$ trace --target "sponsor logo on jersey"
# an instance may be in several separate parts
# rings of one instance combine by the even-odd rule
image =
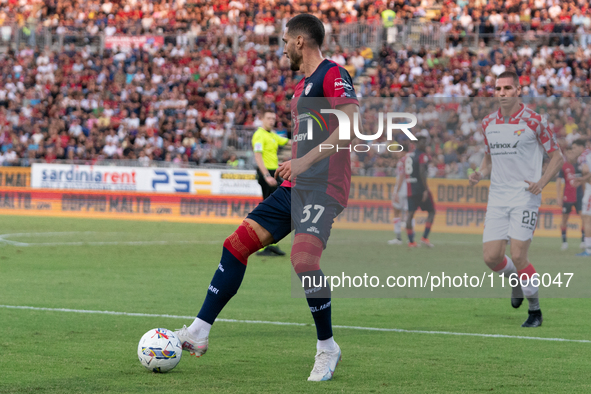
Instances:
[[[516,143],[513,147],[510,143],[493,143],[489,145],[490,147],[490,149],[501,149],[512,148],[516,147],[517,144]]]
[[[352,90],[354,88],[346,81],[345,81],[341,78],[337,78],[336,80],[335,78],[334,86],[335,90],[337,89],[341,89],[343,88],[348,90]]]
[[[524,131],[525,133],[525,127],[524,129],[516,130],[514,133],[514,135],[520,136]]]
[[[307,139],[307,134],[309,133],[299,133],[301,134],[297,134],[293,135],[293,140],[297,142],[302,141]]]
[[[310,83],[306,86],[305,91],[305,95],[308,95],[311,90],[311,89],[313,85],[313,83]]]
[[[328,128],[327,123],[323,116],[317,111],[311,108],[306,107],[305,109],[309,110],[310,112],[302,115],[305,117],[311,118],[317,123],[321,130],[324,130],[325,127],[328,131]]]

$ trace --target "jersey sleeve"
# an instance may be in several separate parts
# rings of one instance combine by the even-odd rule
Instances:
[[[343,67],[336,66],[329,69],[324,78],[323,85],[324,96],[327,98],[332,108],[335,108],[340,105],[351,104],[358,104],[358,100],[355,91],[352,79],[349,74]]]
[[[486,128],[490,122],[491,121],[486,118],[482,121],[481,126],[481,131],[483,135],[485,146],[485,153],[489,155],[490,155],[490,149],[488,140],[486,136]]]
[[[289,140],[288,138],[282,137],[278,135],[274,134],[273,135],[274,139],[276,140],[279,146],[283,146],[287,144]]]
[[[559,149],[558,143],[555,136],[552,132],[548,127],[547,121],[545,117],[542,117],[538,123],[537,121],[537,126],[535,130],[536,136],[539,142],[547,153],[550,153],[554,151]]]
[[[256,154],[256,152],[262,153],[263,151],[263,139],[260,133],[255,132],[253,136],[252,141],[253,150]]]

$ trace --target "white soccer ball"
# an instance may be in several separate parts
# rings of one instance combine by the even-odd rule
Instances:
[[[144,334],[140,340],[138,346],[138,356],[141,363],[145,368],[153,372],[164,373],[174,369],[181,360],[182,352],[182,344],[176,335],[171,331],[164,328],[155,328]]]

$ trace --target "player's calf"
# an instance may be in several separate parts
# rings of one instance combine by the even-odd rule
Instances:
[[[198,316],[190,326],[177,331],[183,345],[183,349],[199,357],[206,352],[208,345],[208,336],[212,325],[221,311],[229,301],[238,291],[245,273],[248,257],[260,249],[263,245],[258,234],[249,221],[245,220],[234,233],[229,236],[224,242],[221,260],[208,288],[206,297]]]
[[[538,291],[537,281],[531,279],[535,278],[536,270],[530,262],[524,269],[518,271],[518,276],[521,283],[521,287],[523,291],[524,296],[528,299],[529,305],[529,311],[536,311],[540,310]]]
[[[487,266],[495,272],[504,276],[509,279],[513,278],[515,279],[517,275],[517,270],[513,261],[510,257],[504,255],[505,245],[505,241],[492,241],[491,243],[487,243],[484,245],[483,252],[484,259]],[[518,281],[513,280],[508,283],[517,285],[511,286],[511,304],[513,308],[519,308],[523,301],[524,295],[521,286]]]
[[[322,381],[331,379],[340,358],[341,352],[333,337],[331,315],[331,292],[329,284],[325,282],[325,277],[319,266],[320,259],[324,246],[322,241],[315,236],[308,234],[296,234],[294,240],[291,256],[291,260],[294,270],[302,282],[308,304],[314,320],[317,332],[317,352],[314,367],[308,379],[310,381]]]

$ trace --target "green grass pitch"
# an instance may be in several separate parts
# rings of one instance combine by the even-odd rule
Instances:
[[[162,317],[78,313],[48,310],[10,309],[5,306],[17,306],[189,316],[197,314],[218,263],[223,239],[232,232],[235,226],[3,216],[0,220],[0,235],[12,234],[0,242],[0,349],[0,393],[316,393],[559,392],[580,393],[591,392],[591,343],[425,333],[367,331],[353,328],[335,328],[335,337],[344,354],[332,382],[306,382],[315,354],[315,330],[305,300],[291,296],[291,266],[288,258],[251,257],[242,287],[219,317],[225,319],[302,323],[306,325],[278,325],[219,321],[212,327],[209,352],[198,360],[185,353],[178,367],[166,375],[147,372],[136,359],[137,341],[149,329],[159,327],[176,329],[192,320]],[[519,327],[526,317],[526,306],[513,311],[507,298],[456,299],[452,298],[348,298],[333,300],[333,323],[337,325],[426,331],[591,340],[590,299],[541,299],[545,322],[538,330]],[[392,246],[399,258],[432,259],[436,255],[442,265],[458,259],[481,265],[481,236],[432,234],[436,249],[407,251],[406,247]],[[574,256],[578,243],[573,237],[569,252],[559,252],[560,239],[535,238],[530,254],[532,261],[574,267],[581,263]],[[387,241],[393,234],[382,231],[371,236]],[[341,230],[338,237],[358,237],[354,233]],[[289,252],[290,239],[279,245]]]

